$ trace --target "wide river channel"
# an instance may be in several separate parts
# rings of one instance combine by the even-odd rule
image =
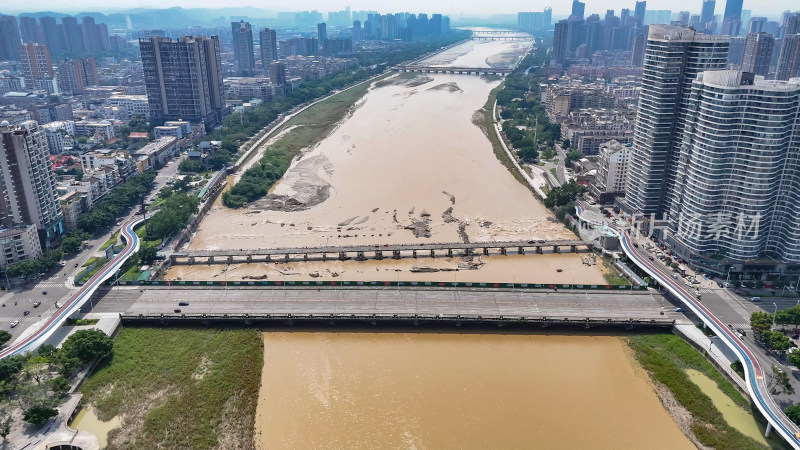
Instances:
[[[439,449],[443,448],[686,449],[694,447],[663,407],[646,372],[637,364],[625,342],[620,337],[555,334],[464,334],[327,332],[264,332],[265,359],[256,422],[257,448],[418,448]]]

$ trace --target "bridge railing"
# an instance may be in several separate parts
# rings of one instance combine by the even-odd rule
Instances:
[[[411,287],[454,288],[520,289],[576,290],[619,291],[645,291],[647,286],[639,286],[608,284],[523,283],[460,282],[452,281],[334,281],[308,280],[286,281],[253,280],[233,281],[189,281],[185,280],[175,281],[157,280],[159,281],[119,281],[115,284],[123,286],[196,287],[310,287],[339,288]]]

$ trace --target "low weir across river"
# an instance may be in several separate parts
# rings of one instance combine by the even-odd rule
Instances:
[[[488,255],[495,250],[502,255],[507,255],[509,251],[524,255],[528,251],[538,254],[549,253],[577,252],[582,251],[591,252],[594,247],[594,242],[581,240],[523,241],[468,243],[440,243],[369,245],[258,249],[224,250],[203,250],[184,252],[177,252],[170,255],[170,264],[224,264],[266,262],[288,262],[294,260],[308,261],[313,260],[344,260],[353,259],[358,260],[390,258],[394,259],[426,257],[467,257],[481,254]]]

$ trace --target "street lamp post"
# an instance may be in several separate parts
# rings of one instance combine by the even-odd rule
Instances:
[[[775,325],[775,320],[777,313],[778,308],[776,303],[773,303],[773,305],[775,308],[775,313],[773,315],[773,328]]]

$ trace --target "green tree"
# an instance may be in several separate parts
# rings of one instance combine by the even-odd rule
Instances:
[[[772,314],[766,312],[760,311],[756,311],[751,314],[750,323],[752,330],[760,336],[770,331],[772,326],[773,319]]]
[[[569,166],[572,162],[577,161],[583,158],[584,156],[582,152],[577,150],[570,150],[566,155],[565,161],[565,165]]]
[[[179,170],[185,172],[191,172],[198,173],[202,171],[202,165],[199,161],[187,158],[182,161],[179,166]]]
[[[800,351],[795,351],[788,354],[788,358],[789,364],[790,364],[796,367],[800,367]]]
[[[141,264],[149,265],[153,263],[157,256],[157,249],[153,246],[145,246],[138,251],[139,256],[139,260]]]
[[[782,332],[778,331],[774,331],[770,333],[768,344],[766,343],[771,349],[778,351],[783,351],[787,350],[793,346],[793,344],[787,335]],[[764,340],[762,336],[762,341]]]
[[[27,375],[35,380],[37,384],[41,384],[42,377],[47,373],[47,369],[48,361],[45,357],[39,355],[29,358],[24,367],[23,370]]]
[[[25,364],[27,359],[24,355],[15,355],[0,359],[0,381],[11,381],[16,378],[17,374],[21,371]]]
[[[111,354],[113,346],[113,341],[106,334],[98,330],[92,329],[90,330],[80,330],[76,332],[67,339],[62,346],[62,350],[67,354],[75,357],[83,363],[87,363],[97,359],[101,359]]]
[[[573,179],[570,182],[558,187],[552,188],[544,202],[545,206],[552,209],[553,207],[564,206],[575,201],[578,195],[586,191],[585,187],[576,183]]]
[[[785,412],[788,418],[793,422],[798,425],[800,425],[800,404],[793,404],[786,408]]]
[[[539,153],[531,146],[525,147],[519,150],[517,154],[522,161],[531,163],[535,161],[539,157]]]
[[[7,270],[7,275],[10,277],[23,276],[27,277],[37,272],[38,267],[35,261],[27,260],[25,261],[21,261],[8,265]]]
[[[571,143],[569,139],[564,139],[562,145],[563,148],[565,149],[569,149],[571,145]]]
[[[68,377],[74,374],[80,366],[81,362],[77,357],[64,351],[63,348],[50,357],[51,364],[55,367],[59,374],[65,377]]]
[[[38,355],[42,356],[50,360],[58,351],[54,345],[48,344],[44,344],[39,347],[37,351]]]
[[[10,433],[13,422],[12,407],[7,403],[3,403],[0,407],[0,436],[5,441]]]
[[[12,336],[9,332],[4,330],[0,330],[0,347],[1,347],[7,343],[12,337]]]
[[[54,417],[59,413],[55,408],[40,405],[36,405],[24,411],[23,416],[24,420],[36,426],[40,426],[47,422],[50,418]]]
[[[91,238],[90,234],[80,230],[76,230],[69,233],[62,239],[61,246],[62,251],[66,254],[71,254],[77,252],[80,248],[83,242]]]
[[[155,239],[163,239],[179,231],[185,227],[193,214],[196,213],[199,207],[199,201],[196,196],[182,193],[175,193],[161,203],[160,211],[148,220],[148,238]]]
[[[50,389],[58,395],[62,396],[70,390],[71,386],[68,380],[64,376],[59,376],[48,381],[48,385]]]

